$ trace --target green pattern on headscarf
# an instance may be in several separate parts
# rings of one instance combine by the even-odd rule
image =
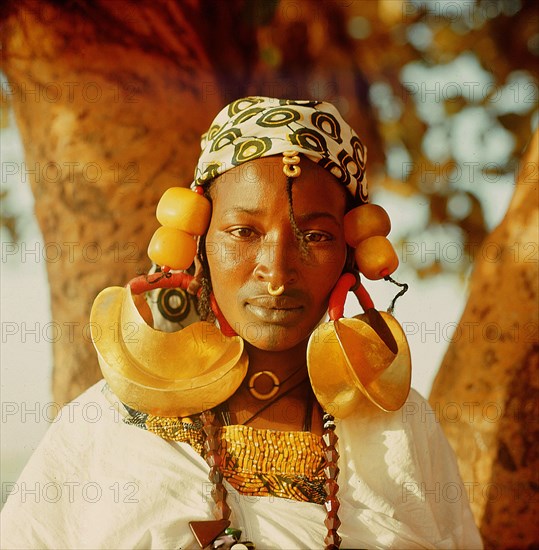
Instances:
[[[344,120],[334,106],[329,103],[311,100],[287,100],[254,96],[236,100],[224,108],[213,121],[207,133],[202,136],[201,145],[202,150],[196,170],[193,185],[201,185],[236,166],[254,159],[281,154],[285,151],[293,150],[304,155],[332,173],[352,194],[357,205],[369,201],[365,175],[366,149],[355,132]]]

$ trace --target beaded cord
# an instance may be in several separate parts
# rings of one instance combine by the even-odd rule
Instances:
[[[326,546],[326,550],[332,550],[339,549],[342,540],[337,531],[341,523],[338,516],[338,512],[340,505],[337,495],[339,488],[337,481],[339,473],[338,460],[339,454],[336,448],[338,437],[335,432],[335,421],[332,415],[325,413],[323,417],[323,423],[324,433],[322,437],[326,462],[324,470],[326,477],[326,495],[325,505],[327,513],[325,522],[328,532],[324,540]]]
[[[203,431],[206,437],[203,445],[205,452],[205,460],[210,468],[208,477],[212,484],[211,495],[215,503],[213,509],[214,515],[217,520],[223,519],[228,520],[231,514],[231,510],[226,502],[227,492],[223,484],[223,475],[220,467],[222,462],[222,458],[219,451],[220,443],[217,433],[220,428],[212,411],[204,411],[201,415],[201,419],[203,423]]]

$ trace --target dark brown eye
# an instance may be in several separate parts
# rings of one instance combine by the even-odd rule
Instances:
[[[304,234],[304,238],[305,242],[310,243],[315,243],[328,241],[332,239],[331,235],[324,233],[316,231],[310,231],[305,233]]]
[[[246,227],[239,227],[229,231],[229,233],[233,236],[237,238],[243,239],[247,239],[253,236],[254,235],[254,231],[250,228]]]

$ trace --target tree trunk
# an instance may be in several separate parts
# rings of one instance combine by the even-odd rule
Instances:
[[[66,12],[50,4],[30,4],[7,20],[3,68],[11,82],[12,102],[25,148],[25,164],[20,171],[27,171],[35,198],[35,211],[45,242],[42,258],[46,262],[51,291],[52,319],[62,334],[54,343],[53,396],[61,403],[71,400],[100,377],[88,325],[90,307],[97,293],[106,286],[123,284],[150,266],[145,247],[157,226],[155,206],[165,188],[175,185],[190,185],[199,149],[199,137],[220,107],[219,83],[197,29],[188,21],[187,4],[166,4],[167,9],[136,8],[120,1],[103,3],[99,14]],[[196,18],[198,7],[194,5],[189,16]]]
[[[282,3],[248,0],[193,0],[149,2],[114,1],[40,2],[22,0],[11,4],[11,12],[4,16],[3,68],[10,82],[12,103],[25,148],[25,166],[35,197],[36,216],[44,237],[53,321],[63,336],[54,340],[53,396],[59,404],[71,400],[100,377],[88,325],[89,311],[96,294],[106,286],[121,285],[150,266],[145,247],[157,225],[154,209],[163,191],[172,185],[190,185],[199,150],[199,137],[225,103],[248,94],[300,98],[311,97],[331,100],[347,97],[345,117],[368,135],[370,167],[383,161],[375,120],[368,107],[368,83],[348,55],[350,44],[345,32],[342,11],[332,2],[321,4],[312,0],[296,0]],[[286,37],[295,39],[294,54],[281,68],[260,61],[257,43],[281,45],[287,53]],[[315,45],[326,53],[318,58],[308,53]],[[265,26],[273,16],[273,27]]]
[[[462,475],[476,520],[479,525],[487,548],[531,548],[537,541],[539,477],[539,454],[537,448],[539,437],[538,313],[537,308],[539,279],[538,266],[538,190],[539,136],[536,132],[521,163],[513,199],[502,222],[485,241],[476,259],[475,270],[471,279],[469,300],[434,384],[430,400],[457,455]]]

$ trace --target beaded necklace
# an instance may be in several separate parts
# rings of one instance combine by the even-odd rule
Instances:
[[[220,452],[220,442],[217,436],[218,431],[221,425],[215,412],[208,410],[202,413],[200,417],[203,423],[205,459],[210,469],[208,477],[212,485],[211,496],[214,502],[213,508],[214,520],[204,521],[193,521],[188,524],[201,548],[205,548],[213,543],[212,548],[218,548],[228,542],[228,547],[240,550],[241,548],[254,549],[254,544],[250,542],[239,543],[240,531],[236,529],[230,528],[230,520],[231,510],[226,501],[227,497],[227,491],[223,483],[223,475],[221,469],[222,460]],[[337,444],[338,438],[335,432],[335,425],[334,416],[324,412],[322,442],[326,464],[324,471],[326,478],[325,488],[326,494],[324,505],[326,509],[325,525],[328,531],[324,540],[326,550],[338,550],[342,540],[337,531],[341,523],[338,516],[338,512],[340,504],[337,495],[339,488],[337,481],[339,473]]]

